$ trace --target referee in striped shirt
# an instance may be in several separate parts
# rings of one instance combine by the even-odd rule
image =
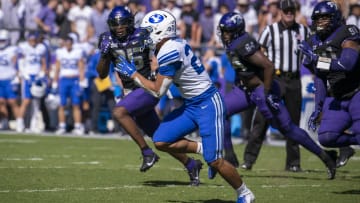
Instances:
[[[275,80],[279,81],[283,100],[290,114],[291,118],[295,124],[299,125],[300,120],[302,99],[301,91],[300,68],[302,59],[296,50],[297,50],[297,44],[308,37],[309,33],[309,28],[295,22],[295,17],[296,5],[294,0],[280,0],[281,17],[280,21],[267,26],[261,34],[259,39],[259,43],[267,56],[275,65]],[[255,161],[260,150],[263,139],[265,138],[266,130],[269,126],[266,121],[260,113],[256,112],[253,125],[251,136],[245,150],[244,159],[244,164],[240,166],[244,169],[251,169],[252,165]],[[296,172],[301,171],[299,145],[294,141],[287,139],[286,142],[286,150],[287,154],[285,170]]]

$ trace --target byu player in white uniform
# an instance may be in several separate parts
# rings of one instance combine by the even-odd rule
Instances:
[[[165,94],[171,83],[174,83],[179,89],[184,100],[184,105],[173,111],[165,117],[153,136],[153,140],[157,149],[168,152],[195,153],[202,153],[205,160],[212,169],[217,171],[237,192],[237,202],[250,202],[254,200],[254,196],[250,190],[246,187],[236,169],[222,157],[224,128],[223,129],[225,113],[224,104],[221,97],[198,58],[195,56],[190,47],[185,40],[176,38],[176,22],[174,17],[168,12],[159,10],[155,10],[147,14],[143,19],[140,28],[147,29],[150,33],[148,42],[153,44],[159,66],[157,76],[155,81],[148,80],[138,73],[134,64],[127,62],[125,58],[120,57],[120,62],[116,66],[116,70],[131,77],[138,85],[144,88],[156,97],[160,97]],[[202,143],[188,140],[183,138],[189,133],[199,128]]]
[[[7,109],[7,104],[10,106],[13,114],[17,119],[18,113],[19,108],[16,102],[18,86],[20,81],[17,75],[17,71],[15,66],[17,58],[17,47],[13,46],[10,46],[10,38],[8,30],[0,30],[0,90],[0,117],[3,130],[4,129],[8,128],[8,117],[9,117]]]
[[[22,84],[21,88],[22,100],[19,112],[19,119],[17,119],[17,131],[21,132],[25,129],[23,118],[25,113],[28,106],[34,98],[30,90],[30,89],[34,82],[43,81],[46,79],[46,48],[43,44],[38,42],[38,33],[29,33],[27,41],[19,45],[20,60],[19,61],[19,72],[22,77]],[[34,104],[34,112],[33,116],[39,112],[39,104]]]
[[[73,133],[80,135],[84,134],[84,127],[83,127],[80,107],[83,88],[87,87],[87,82],[85,76],[83,52],[81,49],[77,49],[73,48],[73,43],[72,38],[68,37],[65,40],[65,47],[56,50],[56,67],[54,79],[52,86],[53,89],[59,89],[60,101],[60,105],[58,113],[59,123],[58,129],[55,134],[62,134],[66,132],[65,113],[65,107],[67,103],[67,98],[71,98],[71,102],[72,106],[73,116],[75,123]]]

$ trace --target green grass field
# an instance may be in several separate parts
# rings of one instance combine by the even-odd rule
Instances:
[[[183,166],[166,154],[159,152],[161,159],[154,167],[145,173],[138,171],[141,162],[139,150],[131,140],[124,139],[109,139],[70,137],[0,134],[0,203],[20,202],[22,203],[57,202],[65,203],[76,202],[157,203],[169,202],[174,203],[229,203],[235,201],[235,193],[229,185],[218,176],[213,180],[207,179],[207,166],[202,170],[201,175],[202,184],[198,187],[188,187],[188,176]],[[284,172],[285,151],[283,147],[274,147],[265,145],[262,149],[259,159],[252,171],[245,171],[238,169],[247,185],[255,194],[257,203],[360,203],[360,153],[359,149],[346,166],[339,169],[335,180],[327,180],[325,168],[319,159],[302,149],[301,154],[303,172],[299,173]],[[237,155],[241,159],[244,148],[244,144],[235,145]]]

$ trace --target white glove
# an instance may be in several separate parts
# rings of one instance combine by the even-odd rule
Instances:
[[[88,86],[88,79],[86,78],[82,80],[79,82],[80,87],[83,88],[87,88]]]
[[[44,71],[40,71],[37,75],[36,77],[37,79],[41,79],[45,78],[45,72]]]
[[[17,76],[15,76],[15,78],[11,80],[11,84],[14,85],[20,84],[20,78]]]
[[[58,87],[58,83],[57,82],[53,82],[51,86],[52,89],[57,89]]]
[[[26,80],[30,80],[31,78],[29,74],[23,73],[25,74],[21,74],[21,77]]]

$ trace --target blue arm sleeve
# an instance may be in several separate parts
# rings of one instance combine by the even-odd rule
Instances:
[[[352,71],[356,66],[357,61],[359,56],[359,53],[355,50],[351,48],[344,48],[341,53],[341,54],[340,58],[336,59],[333,59],[331,62],[330,70],[333,71],[346,71],[344,72]]]
[[[180,69],[182,65],[182,62],[178,61],[164,66],[159,67],[159,74],[164,75],[162,76],[167,76],[171,77],[175,76],[176,71]]]

